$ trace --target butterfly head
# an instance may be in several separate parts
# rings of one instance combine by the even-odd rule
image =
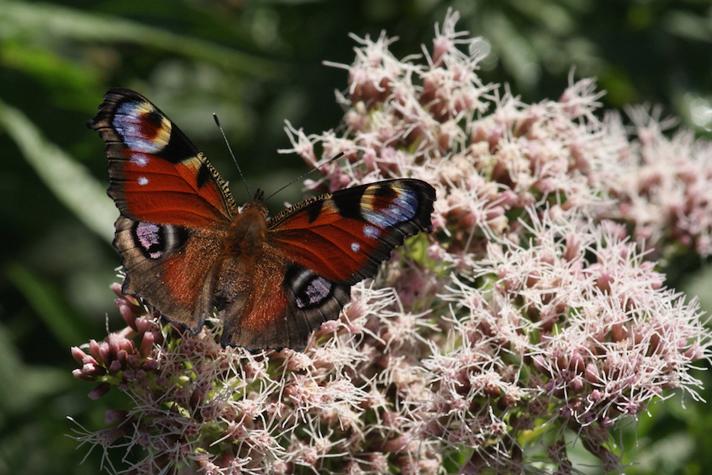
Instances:
[[[261,215],[263,219],[266,219],[269,213],[265,205],[261,200],[257,199],[253,199],[243,205],[240,209],[240,214],[244,214],[257,216]]]
[[[253,195],[253,199],[244,204],[241,211],[243,214],[247,212],[247,213],[256,216],[261,215],[265,220],[269,214],[264,202],[264,198],[265,194],[262,189],[258,188]]]
[[[241,207],[240,214],[245,215],[253,216],[255,217],[259,216],[263,219],[266,219],[269,214],[264,202],[264,191],[258,188],[254,194],[253,199],[247,202]]]

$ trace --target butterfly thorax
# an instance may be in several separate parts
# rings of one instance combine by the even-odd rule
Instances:
[[[267,210],[261,202],[253,201],[246,204],[242,209],[240,213],[236,215],[230,223],[227,244],[230,251],[238,255],[255,255],[260,253],[267,238]]]

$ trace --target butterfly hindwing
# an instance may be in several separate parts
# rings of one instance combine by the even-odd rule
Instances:
[[[338,318],[341,310],[350,300],[350,286],[332,282],[313,271],[289,262],[281,284],[288,301],[286,321],[292,322],[290,328],[290,340],[296,342],[298,348],[304,348],[311,332],[319,328],[324,322]]]
[[[381,262],[389,258],[392,250],[403,243],[404,239],[421,231],[430,231],[435,191],[431,186],[421,180],[411,179],[395,179],[382,181],[350,188],[321,196],[288,209],[270,221],[269,239],[272,244],[286,252],[294,262],[335,283],[350,285],[376,274]]]
[[[197,227],[208,227],[216,222],[228,222],[237,210],[227,185],[215,169],[173,122],[168,119],[160,110],[140,94],[126,89],[112,89],[107,94],[90,126],[99,132],[106,145],[110,183],[108,192],[124,216],[141,221]]]
[[[121,255],[126,275],[123,285],[124,293],[142,297],[164,315],[176,322],[181,323],[194,330],[198,329],[207,315],[212,311],[217,266],[224,234],[212,230],[187,228],[179,225],[158,224],[133,220],[120,215],[115,225],[116,231],[114,246]]]
[[[223,345],[238,345],[249,349],[280,348],[286,347],[300,350],[304,348],[312,331],[316,330],[323,322],[337,317],[341,309],[349,300],[349,287],[332,283],[311,271],[291,263],[267,247],[260,263],[249,272],[242,272],[240,259],[228,259],[224,262],[216,293],[225,303],[221,310],[224,324],[222,340]]]

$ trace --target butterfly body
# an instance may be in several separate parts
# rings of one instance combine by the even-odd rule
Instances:
[[[126,272],[124,292],[141,297],[169,319],[197,331],[206,317],[216,310],[224,321],[222,343],[253,348],[304,348],[311,331],[327,320],[337,318],[342,307],[350,300],[350,285],[375,274],[381,264],[406,237],[430,229],[430,215],[433,209],[434,189],[420,180],[396,179],[362,185],[308,199],[270,218],[260,194],[238,209],[224,180],[180,130],[165,115],[140,94],[124,89],[109,90],[91,126],[99,132],[106,144],[110,184],[108,192],[122,214],[116,222],[115,247],[121,255]]]

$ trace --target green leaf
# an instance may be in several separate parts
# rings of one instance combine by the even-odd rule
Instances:
[[[707,313],[712,313],[712,266],[709,265],[704,267],[692,276],[688,277],[685,284],[682,289],[685,294],[691,297],[694,296],[698,297],[701,306],[705,311]]]
[[[646,441],[645,450],[638,450],[635,455],[634,465],[638,473],[679,473],[685,462],[689,460],[694,450],[694,442],[693,438],[690,434],[677,432],[655,441]]]
[[[519,11],[528,18],[537,22],[542,25],[547,33],[552,33],[560,35],[564,35],[568,34],[576,28],[575,20],[570,11],[554,2],[532,2],[524,0],[513,0],[509,3],[513,8]]]
[[[698,16],[682,11],[671,11],[666,14],[664,23],[665,29],[671,33],[688,39],[705,42],[712,42],[712,23],[703,16]]]
[[[0,379],[5,382],[0,387],[0,432],[7,416],[22,411],[31,406],[36,400],[49,394],[53,394],[67,387],[72,382],[69,374],[60,369],[32,366],[24,366],[4,326],[0,325]]]
[[[11,264],[6,270],[6,276],[24,296],[28,303],[45,323],[62,345],[68,347],[79,344],[84,341],[88,331],[79,321],[57,291],[48,283],[43,281],[25,268],[18,264]]]
[[[515,79],[522,88],[529,89],[533,88],[539,79],[541,73],[538,63],[539,59],[530,42],[512,22],[502,12],[494,12],[486,15],[483,22],[484,35],[491,41],[494,51],[500,55],[503,66]]]
[[[462,473],[463,468],[470,460],[474,452],[473,448],[461,446],[463,447],[454,448],[447,451],[443,454],[443,468],[447,474],[453,474]]]
[[[35,45],[19,39],[13,40],[0,41],[0,67],[19,71],[42,83],[46,88],[55,103],[66,109],[73,110],[93,111],[96,107],[96,97],[103,92],[98,72],[75,58],[67,58],[55,52],[43,45]]]
[[[11,32],[19,36],[38,36],[32,32],[40,31],[50,35],[86,41],[107,43],[118,42],[143,45],[148,47],[160,49],[176,54],[214,63],[222,67],[259,77],[274,77],[280,74],[282,67],[277,63],[199,39],[176,34],[121,18],[87,13],[72,9],[55,5],[34,3],[30,4],[2,1],[0,5],[0,31]]]
[[[56,146],[46,140],[28,118],[18,110],[0,101],[0,128],[4,128],[17,144],[25,158],[48,187],[86,226],[109,242],[113,239],[114,229],[113,223],[116,215],[116,211],[103,186],[83,167]]]

